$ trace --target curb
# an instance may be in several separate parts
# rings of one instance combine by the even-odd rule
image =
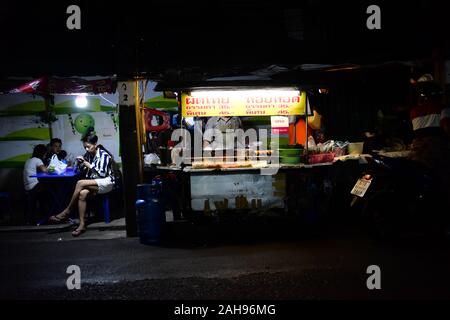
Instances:
[[[73,228],[77,224],[66,224],[62,225],[56,225],[34,226],[4,226],[0,227],[0,233],[12,233],[39,232],[43,232],[54,233],[59,232],[68,231]],[[109,226],[105,225],[103,226],[91,226],[90,229],[95,230],[103,231],[112,230],[124,230],[126,229],[125,225],[113,225]]]

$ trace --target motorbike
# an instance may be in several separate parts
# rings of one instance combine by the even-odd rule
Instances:
[[[371,158],[366,158],[368,165],[356,183],[351,191],[353,198],[350,205],[352,207],[360,206],[364,218],[374,236],[380,239],[397,239],[412,236],[425,236],[438,237],[446,235],[449,223],[448,215],[448,197],[441,180],[433,171],[407,158],[389,158],[374,154]]]

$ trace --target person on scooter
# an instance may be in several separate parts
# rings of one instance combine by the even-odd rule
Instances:
[[[440,124],[447,138],[447,142],[449,142],[450,138],[450,107],[447,107],[443,109],[441,113],[441,117]]]
[[[416,83],[417,97],[417,102],[416,106],[412,108],[410,114],[414,132],[414,136],[411,149],[410,159],[422,165],[439,182],[447,200],[450,200],[450,168],[448,164],[450,161],[450,152],[448,143],[442,125],[441,119],[444,106],[441,101],[443,93],[442,88],[429,76],[423,77]]]
[[[444,107],[441,101],[442,97],[442,90],[439,85],[428,77],[420,78],[416,84],[417,102],[410,112],[410,116],[413,128],[414,134],[411,151],[411,159],[415,161],[419,162],[429,168],[442,168],[443,162],[443,154],[445,150],[445,140],[443,131],[440,125],[441,113]]]

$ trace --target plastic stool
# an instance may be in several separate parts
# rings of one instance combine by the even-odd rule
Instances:
[[[97,209],[100,204],[102,207],[102,213],[104,218],[104,222],[108,224],[109,222],[110,224],[110,217],[109,198],[109,194],[100,194],[96,196],[94,200],[96,203],[97,207]],[[91,210],[89,209],[87,213],[87,215],[89,218],[91,214]]]
[[[101,195],[102,200],[103,214],[105,222],[106,223],[110,223],[110,217],[109,200],[109,195],[107,194],[103,194],[105,195]]]
[[[10,193],[8,192],[0,192],[0,198],[1,200],[5,200],[6,204],[7,211],[8,212],[11,217],[12,213],[12,209]],[[0,211],[5,212],[6,212],[6,210],[1,209],[3,210]]]

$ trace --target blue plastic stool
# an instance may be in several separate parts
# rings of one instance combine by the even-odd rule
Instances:
[[[101,210],[103,214],[105,224],[106,223],[110,223],[110,217],[109,198],[109,194],[98,194],[93,201],[95,201],[97,205],[101,205],[102,206]],[[89,208],[88,212],[88,216],[89,218],[91,214],[91,210]]]
[[[106,223],[110,223],[110,217],[109,200],[109,195],[107,194],[102,194],[104,195],[100,195],[102,203],[103,214],[105,222]]]
[[[0,197],[1,201],[5,200],[6,204],[6,209],[8,210],[4,210],[2,205],[2,209],[1,212],[8,212],[11,217],[12,213],[12,209],[10,193],[8,192],[0,192]]]

